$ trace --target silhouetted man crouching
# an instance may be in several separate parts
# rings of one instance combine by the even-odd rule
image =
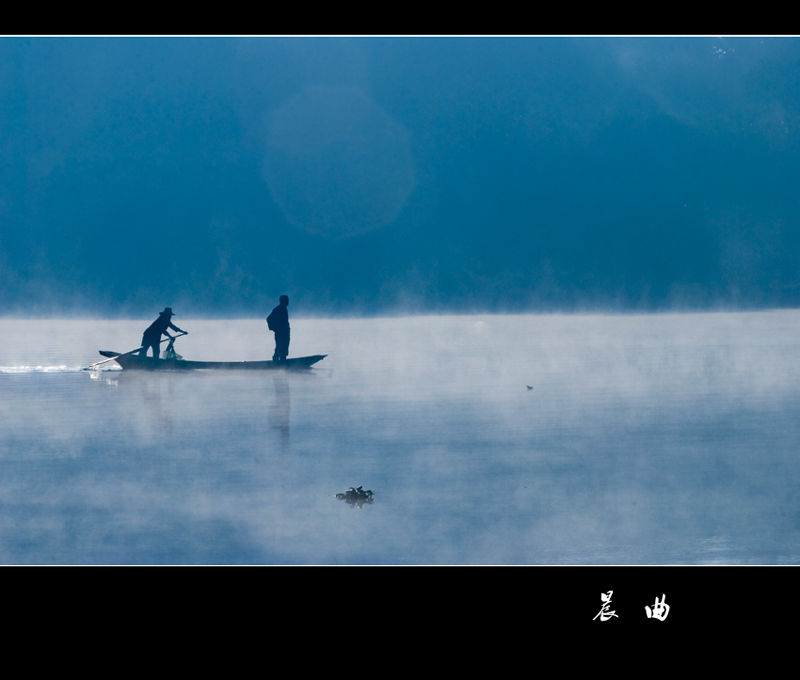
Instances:
[[[188,333],[171,323],[172,311],[170,307],[166,307],[163,312],[159,313],[159,318],[150,325],[143,334],[142,343],[142,348],[137,356],[146,357],[148,348],[152,347],[153,358],[159,358],[160,351],[159,348],[162,334],[168,334],[166,329],[171,328],[177,332],[184,333]]]

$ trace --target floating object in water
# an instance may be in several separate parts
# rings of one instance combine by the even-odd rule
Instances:
[[[532,390],[534,389],[533,386],[527,385],[529,386],[526,386],[528,390]]]
[[[364,503],[373,504],[373,492],[370,490],[364,491],[362,485],[357,488],[352,487],[345,493],[337,493],[335,497],[339,500],[343,500],[348,504],[352,506],[357,505],[360,509]]]

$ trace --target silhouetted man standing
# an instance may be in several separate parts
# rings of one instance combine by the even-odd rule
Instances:
[[[288,317],[288,310],[289,298],[285,295],[281,295],[279,306],[275,307],[267,318],[268,328],[274,332],[276,346],[272,361],[285,361],[288,355],[288,351],[290,340],[290,327]]]
[[[172,311],[170,307],[166,307],[163,312],[160,313],[159,318],[150,325],[143,334],[142,343],[143,348],[139,353],[139,357],[146,357],[148,347],[152,347],[153,358],[159,358],[161,337],[170,328],[177,332],[184,333],[188,333],[171,323]]]

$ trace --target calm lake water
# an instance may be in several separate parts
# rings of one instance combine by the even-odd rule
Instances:
[[[113,370],[113,361],[92,372],[79,369],[101,359],[96,350],[133,350],[150,321],[0,320],[0,562],[54,564],[180,563],[316,564],[798,564],[800,558],[800,311],[709,314],[456,316],[336,320],[292,319],[291,356],[330,355],[309,372],[196,372],[152,374]],[[270,358],[274,345],[263,320],[210,321],[175,318],[190,333],[175,344],[186,359],[239,361]],[[357,485],[374,492],[374,502],[358,508],[335,497]]]

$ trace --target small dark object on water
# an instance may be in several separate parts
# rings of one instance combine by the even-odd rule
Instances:
[[[528,390],[533,390],[533,386],[527,385],[529,386],[526,386]]]
[[[357,505],[360,509],[364,503],[373,504],[373,492],[370,490],[364,491],[362,485],[357,488],[352,487],[345,493],[337,493],[336,498],[340,500],[345,500],[349,505],[353,506]]]

